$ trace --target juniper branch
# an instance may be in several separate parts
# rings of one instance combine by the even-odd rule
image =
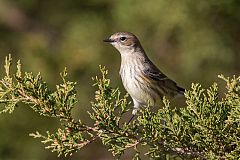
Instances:
[[[240,97],[240,77],[226,78],[221,75],[220,78],[226,81],[227,92],[223,98],[218,97],[218,87],[215,82],[209,89],[204,89],[198,84],[193,84],[190,90],[185,93],[186,101],[186,107],[172,109],[168,100],[164,99],[164,107],[155,112],[149,107],[142,109],[136,120],[133,121],[128,125],[123,117],[129,110],[131,105],[127,95],[122,96],[119,89],[111,87],[110,81],[107,77],[108,72],[105,67],[100,67],[101,75],[94,78],[94,85],[97,89],[95,93],[95,99],[92,103],[92,111],[88,113],[90,119],[94,122],[94,126],[83,123],[81,119],[75,120],[70,113],[77,103],[75,86],[77,82],[71,82],[67,80],[67,75],[66,68],[61,74],[62,80],[62,84],[56,85],[56,90],[53,91],[48,88],[47,84],[42,78],[40,73],[35,76],[28,72],[22,73],[20,61],[17,62],[17,72],[12,75],[11,70],[12,59],[9,55],[5,60],[5,75],[0,81],[0,104],[3,104],[1,113],[12,113],[19,103],[23,103],[29,106],[36,112],[41,115],[56,118],[61,122],[58,130],[54,134],[47,131],[45,135],[38,132],[29,134],[33,137],[42,139],[42,143],[46,144],[46,148],[61,155],[70,155],[98,139],[111,151],[114,156],[120,157],[126,150],[133,149],[136,151],[134,158],[140,158],[140,153],[143,152],[148,156],[154,158],[163,158],[167,155],[176,155],[185,158],[210,159],[238,159],[240,154]],[[138,146],[148,146],[148,152],[138,150]]]

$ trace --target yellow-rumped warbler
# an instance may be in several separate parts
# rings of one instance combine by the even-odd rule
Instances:
[[[144,105],[156,106],[157,105],[161,106],[163,97],[169,98],[173,98],[179,95],[183,95],[184,89],[178,86],[175,82],[170,79],[159,70],[150,60],[147,56],[138,39],[134,34],[127,32],[118,32],[110,36],[110,38],[104,40],[104,42],[108,42],[114,46],[121,54],[121,64],[120,73],[124,87],[133,99],[134,107],[132,114],[135,115],[140,107]]]

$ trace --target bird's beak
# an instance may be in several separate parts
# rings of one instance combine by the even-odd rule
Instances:
[[[102,41],[106,42],[111,43],[115,42],[115,40],[108,38],[109,39],[105,39]]]

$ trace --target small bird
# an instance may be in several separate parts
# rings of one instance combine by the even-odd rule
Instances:
[[[151,61],[146,54],[140,43],[138,39],[134,34],[127,32],[117,32],[109,37],[109,38],[104,40],[104,42],[107,42],[114,46],[120,53],[121,57],[121,61],[120,74],[124,87],[131,97],[133,101],[134,105],[132,112],[133,116],[130,121],[131,121],[134,116],[141,107],[146,105],[155,106],[162,106],[163,104],[162,100],[164,96],[169,99],[179,96],[183,94],[185,90],[177,85],[174,81],[170,79],[157,68]]]

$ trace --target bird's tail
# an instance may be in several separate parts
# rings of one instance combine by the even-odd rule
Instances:
[[[179,104],[185,104],[185,99],[184,92],[185,94],[185,89],[178,86],[177,85],[177,89],[178,93],[174,96],[174,103],[178,105],[179,107]]]
[[[185,89],[178,86],[177,87],[178,93],[183,95],[185,91]]]

